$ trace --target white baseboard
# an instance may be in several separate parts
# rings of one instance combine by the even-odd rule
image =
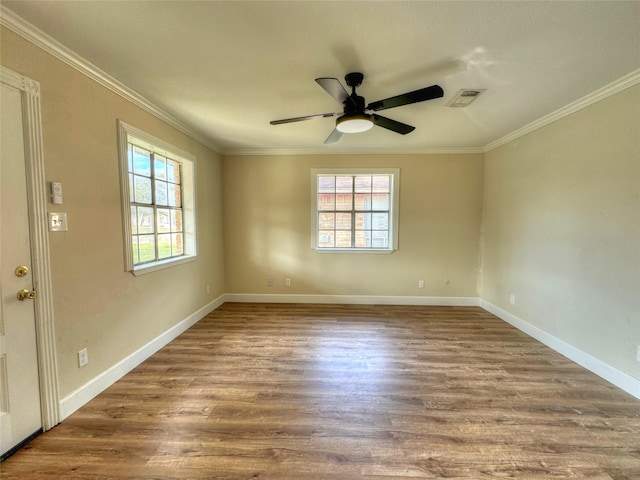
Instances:
[[[621,371],[565,342],[524,320],[484,300],[480,300],[480,306],[491,313],[573,361],[604,379],[633,396],[640,399],[640,381]]]
[[[224,294],[198,310],[174,326],[108,369],[103,372],[81,387],[60,401],[60,422],[66,418],[78,409],[114,383],[170,342],[176,338],[208,314],[224,303]]]
[[[445,306],[480,306],[480,299],[477,297],[433,297],[411,296],[386,296],[364,295],[316,295],[294,294],[245,294],[231,293],[224,296],[226,302],[243,303],[274,303],[337,304],[394,305],[422,305]]]
[[[276,294],[224,294],[217,298],[102,373],[60,401],[60,422],[66,418],[174,339],[225,302],[246,303],[307,303],[328,304],[405,305],[461,306],[479,306],[599,376],[640,400],[640,381],[614,368],[602,361],[553,336],[541,329],[478,297],[443,297],[320,295]]]

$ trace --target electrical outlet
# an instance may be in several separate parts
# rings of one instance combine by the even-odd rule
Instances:
[[[425,284],[424,280],[418,280],[418,288],[422,289],[425,288]]]
[[[637,353],[636,357],[637,361],[639,361],[640,363],[640,345],[638,345],[637,348]]]
[[[272,285],[273,287],[273,279],[272,277],[268,277],[267,282],[267,286],[271,287]]]
[[[209,294],[211,293],[211,290],[210,285],[206,285],[206,293]]]
[[[290,287],[291,285],[291,280],[290,278],[286,278],[285,281],[285,286]]]
[[[82,367],[88,364],[89,361],[88,356],[88,352],[87,348],[85,348],[77,352],[78,358],[78,367]]]
[[[511,305],[516,305],[516,298],[514,294],[510,294],[509,301]]]

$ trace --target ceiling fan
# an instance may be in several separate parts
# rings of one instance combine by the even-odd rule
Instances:
[[[346,85],[353,89],[350,95],[338,79],[323,77],[314,80],[339,103],[343,106],[343,112],[318,114],[271,121],[270,125],[277,125],[308,120],[316,118],[325,118],[337,116],[335,128],[324,143],[329,144],[337,142],[344,133],[357,133],[366,131],[376,125],[403,135],[412,132],[415,127],[378,115],[374,112],[390,108],[411,104],[443,97],[444,93],[442,88],[438,85],[434,85],[385,99],[373,102],[365,106],[365,98],[356,94],[356,88],[360,86],[364,78],[363,74],[359,72],[352,72],[345,76]]]

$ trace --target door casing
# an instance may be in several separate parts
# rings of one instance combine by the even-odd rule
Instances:
[[[60,406],[59,383],[55,340],[53,298],[52,292],[47,214],[47,184],[45,179],[40,100],[40,86],[38,82],[0,65],[0,81],[21,91],[25,148],[25,165],[31,242],[32,267],[34,288],[38,293],[38,301],[34,304],[36,327],[36,333],[42,418],[42,430],[46,431],[60,422]]]

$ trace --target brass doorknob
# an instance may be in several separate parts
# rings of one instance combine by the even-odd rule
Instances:
[[[34,299],[36,296],[36,292],[32,290],[22,289],[17,292],[17,296],[18,300],[23,301],[27,299]]]
[[[15,270],[15,275],[18,277],[23,277],[27,275],[29,271],[28,267],[24,265],[19,265]]]

